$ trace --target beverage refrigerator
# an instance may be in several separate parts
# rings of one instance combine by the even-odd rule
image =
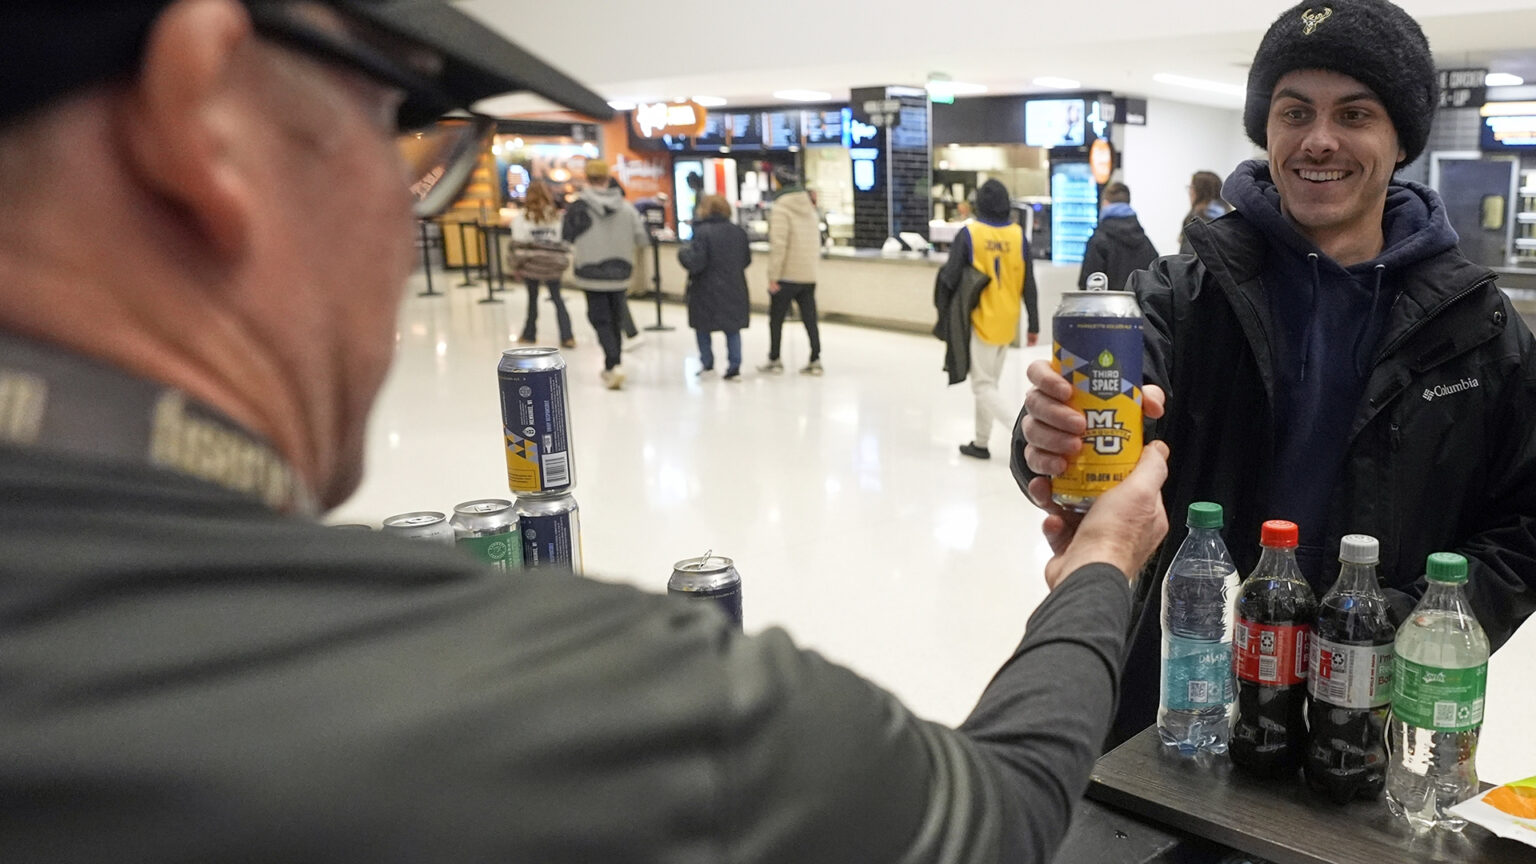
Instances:
[[[1098,218],[1098,188],[1088,161],[1053,159],[1050,164],[1050,232],[1051,260],[1057,263],[1080,263],[1083,259],[1086,243],[1096,227]]]

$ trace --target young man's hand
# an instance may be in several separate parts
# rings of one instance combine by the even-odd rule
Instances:
[[[1066,470],[1069,459],[1081,450],[1086,421],[1082,412],[1068,404],[1073,386],[1050,366],[1050,362],[1041,360],[1031,363],[1027,369],[1027,377],[1033,386],[1026,395],[1025,404],[1027,412],[1019,427],[1026,441],[1025,461],[1031,471],[1041,475],[1054,476]],[[1143,413],[1146,418],[1157,419],[1164,415],[1165,394],[1159,386],[1147,384],[1143,388]],[[1030,498],[1039,506],[1049,499],[1048,491],[1043,499],[1035,494],[1035,482],[1031,481]]]
[[[1054,554],[1045,569],[1045,578],[1052,591],[1065,578],[1081,566],[1094,563],[1107,563],[1116,567],[1130,579],[1134,579],[1168,531],[1168,522],[1160,491],[1167,476],[1168,447],[1162,441],[1146,444],[1137,466],[1123,482],[1098,497],[1087,515],[1068,512],[1054,504],[1049,504],[1043,531]],[[1049,502],[1048,489],[1044,499]]]

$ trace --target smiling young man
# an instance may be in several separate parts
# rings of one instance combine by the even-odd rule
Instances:
[[[1392,175],[1423,152],[1439,95],[1433,60],[1421,28],[1401,9],[1383,0],[1313,0],[1284,11],[1265,34],[1250,70],[1244,128],[1269,158],[1240,164],[1222,190],[1238,213],[1186,229],[1195,254],[1162,259],[1130,280],[1146,314],[1146,412],[1174,454],[1163,499],[1171,515],[1197,500],[1218,501],[1228,512],[1227,541],[1243,573],[1255,565],[1260,522],[1279,517],[1299,523],[1301,569],[1319,595],[1333,583],[1340,535],[1361,532],[1381,539],[1381,572],[1396,612],[1403,615],[1421,592],[1427,553],[1455,549],[1473,562],[1469,588],[1473,608],[1496,646],[1507,639],[1536,606],[1536,375],[1531,334],[1494,283],[1494,273],[1463,258],[1436,192]],[[1033,384],[1015,439],[1014,470],[1021,485],[1036,502],[1049,500],[1049,479],[1078,448],[1083,419],[1063,404],[1071,387],[1041,362],[1028,370]],[[1138,588],[1138,609],[1112,744],[1152,724],[1158,700],[1161,578],[1181,538],[1173,535]]]

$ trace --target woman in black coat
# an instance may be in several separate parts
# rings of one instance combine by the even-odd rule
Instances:
[[[749,302],[745,271],[751,260],[748,238],[743,230],[729,221],[731,205],[721,196],[710,195],[702,198],[696,207],[692,242],[679,250],[679,261],[690,275],[686,293],[690,327],[695,328],[702,364],[701,375],[712,371],[715,364],[710,335],[716,331],[725,331],[728,365],[724,380],[739,380],[742,355],[740,331],[749,325]]]

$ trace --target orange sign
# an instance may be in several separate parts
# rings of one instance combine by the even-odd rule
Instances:
[[[1087,163],[1094,171],[1094,183],[1100,184],[1109,183],[1109,176],[1115,172],[1115,149],[1110,147],[1108,138],[1099,138],[1087,152]]]
[[[1114,165],[1113,151],[1109,141],[1103,138],[1096,139],[1090,149],[1089,161],[1095,182],[1100,185],[1106,184],[1110,179]]]
[[[642,104],[635,108],[632,119],[636,133],[643,138],[656,138],[666,135],[695,135],[703,130],[707,113],[704,107],[692,100],[678,102]]]

